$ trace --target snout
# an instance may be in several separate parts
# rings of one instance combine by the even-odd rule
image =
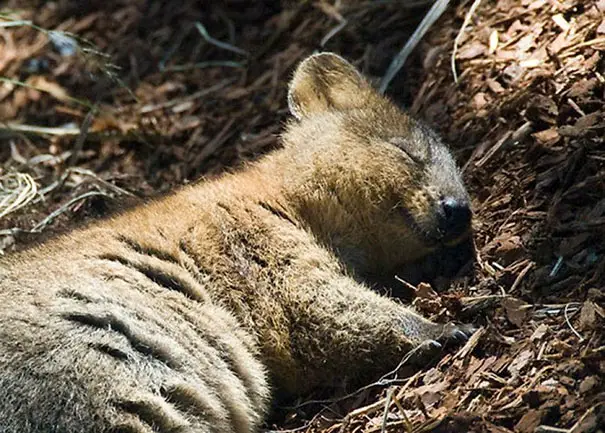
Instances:
[[[464,199],[459,199],[452,197],[443,197],[440,202],[440,231],[443,236],[443,242],[448,243],[454,242],[469,232],[471,226],[472,212],[468,200]]]

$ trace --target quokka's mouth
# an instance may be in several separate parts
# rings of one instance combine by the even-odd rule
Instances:
[[[394,207],[400,217],[402,217],[408,227],[410,227],[415,234],[422,238],[423,242],[428,246],[432,248],[438,248],[440,244],[443,237],[443,233],[442,235],[437,228],[432,234],[429,230],[424,229],[420,223],[416,220],[409,210],[400,204],[399,204]]]
[[[430,230],[425,229],[421,223],[419,223],[409,210],[400,204],[394,207],[399,216],[403,218],[407,226],[411,228],[413,232],[419,236],[425,244],[433,249],[438,249],[442,247],[452,247],[464,242],[472,237],[472,226],[469,224],[463,231],[456,233],[448,233],[436,223],[434,228]]]
[[[444,244],[442,245],[449,247],[453,247],[458,245],[468,240],[472,237],[472,229],[470,226],[466,231],[460,234],[450,238],[445,239],[442,243]]]

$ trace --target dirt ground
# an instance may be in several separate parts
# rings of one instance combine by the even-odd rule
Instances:
[[[277,408],[266,429],[308,432],[515,432],[572,433],[605,431],[605,291],[605,0],[482,0],[463,26],[472,2],[454,2],[427,35],[387,91],[390,96],[440,132],[453,149],[472,196],[478,258],[474,276],[466,276],[439,294],[423,283],[416,288],[415,307],[436,320],[472,321],[481,327],[465,346],[449,348],[422,371],[402,369],[360,390],[325,401],[322,396],[305,396],[290,406]],[[288,115],[285,96],[288,79],[296,63],[316,49],[342,53],[377,82],[427,10],[405,1],[220,1],[41,1],[7,0],[0,16],[0,251],[11,251],[205,175],[210,177],[279,146],[278,135]]]

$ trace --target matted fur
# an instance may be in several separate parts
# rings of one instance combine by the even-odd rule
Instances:
[[[449,335],[455,328],[431,323],[393,300],[376,294],[359,281],[367,274],[387,273],[440,247],[436,215],[440,196],[468,199],[451,155],[432,132],[416,123],[375,92],[349,63],[330,53],[310,57],[300,65],[290,86],[289,103],[297,121],[290,123],[283,137],[284,148],[236,173],[181,189],[172,195],[0,261],[0,429],[3,433],[100,432],[254,432],[263,421],[272,388],[293,394],[346,379],[361,380],[394,368],[404,354],[424,341]]]

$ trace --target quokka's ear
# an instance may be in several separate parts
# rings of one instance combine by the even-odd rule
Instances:
[[[371,86],[362,76],[355,67],[338,55],[326,52],[313,55],[302,61],[297,68],[289,85],[288,102],[290,111],[298,120],[330,109],[343,110],[365,106],[375,93]]]

